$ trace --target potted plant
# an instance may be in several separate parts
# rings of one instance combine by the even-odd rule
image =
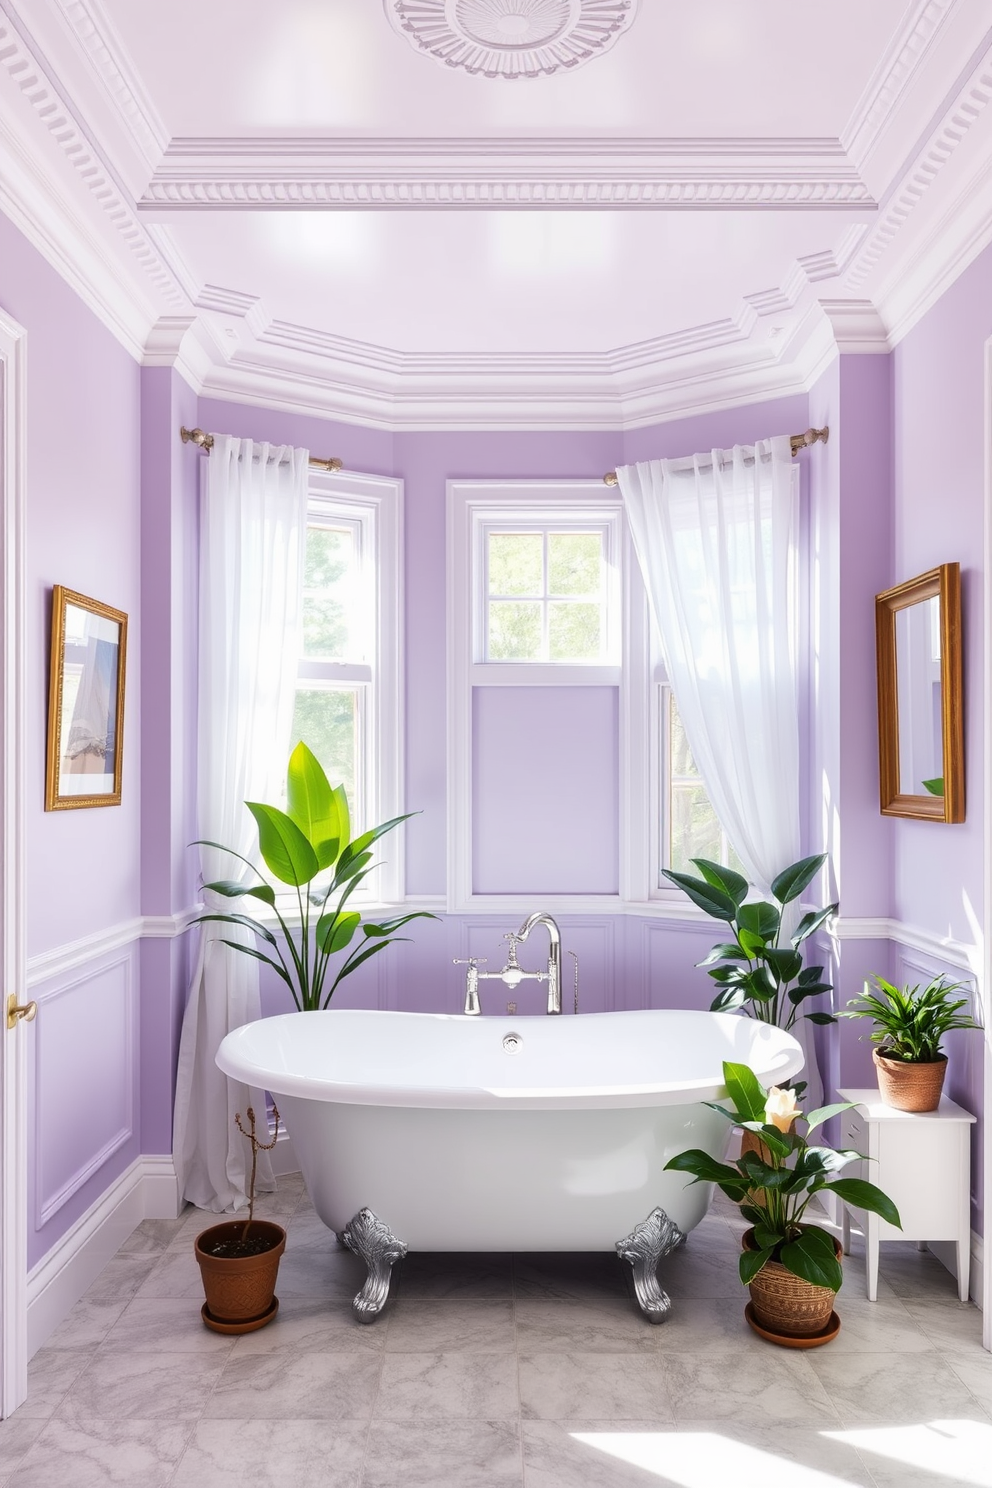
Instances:
[[[784,869],[773,881],[770,889],[776,903],[746,900],[751,888],[744,877],[730,868],[701,858],[691,860],[703,875],[699,878],[665,869],[664,876],[681,888],[698,907],[729,926],[734,938],[718,943],[700,964],[720,987],[711,1005],[712,1012],[741,1009],[755,1018],[790,1031],[800,1015],[814,1023],[825,1024],[836,1022],[834,1015],[824,1010],[803,1011],[802,1004],[832,990],[821,966],[805,967],[802,946],[838,909],[836,903],[803,914],[786,945],[781,944],[783,908],[800,896],[826,860],[826,853],[805,858]],[[791,1086],[799,1095],[806,1089],[803,1081]]]
[[[841,1247],[829,1232],[803,1218],[816,1193],[831,1192],[848,1204],[879,1214],[898,1228],[900,1221],[894,1203],[871,1182],[833,1176],[860,1153],[811,1144],[813,1131],[831,1117],[849,1108],[851,1103],[830,1104],[803,1116],[796,1103],[795,1091],[773,1087],[766,1092],[749,1066],[725,1061],[722,1072],[734,1108],[707,1102],[715,1111],[760,1139],[767,1157],[745,1150],[734,1163],[721,1162],[699,1149],[686,1150],[669,1161],[666,1168],[693,1174],[694,1181],[716,1183],[739,1207],[751,1227],[745,1232],[739,1266],[740,1279],[749,1286],[751,1299],[744,1313],[750,1327],[771,1341],[794,1347],[809,1347],[828,1342],[840,1330],[832,1302],[842,1284]],[[800,1120],[807,1126],[804,1136],[797,1129]]]
[[[278,928],[243,913],[208,912],[197,917],[197,922],[218,921],[250,930],[265,948],[225,939],[224,944],[269,966],[288,987],[298,1011],[326,1009],[339,982],[397,938],[395,931],[416,918],[438,918],[423,910],[363,923],[361,914],[348,905],[352,894],[375,867],[371,846],[411,815],[396,817],[351,839],[348,801],[343,787],[332,788],[320,763],[302,741],[292,751],[287,771],[287,810],[253,801],[245,803],[257,822],[261,857],[273,878],[295,890],[297,912],[286,919],[272,884],[224,880],[204,884],[204,888],[225,898],[252,898],[266,907]],[[259,880],[263,877],[248,859],[222,844],[200,840],[197,844],[217,848],[239,859]],[[332,958],[350,947],[360,929],[361,937],[338,967],[329,987],[325,985]]]
[[[948,1061],[941,1049],[942,1038],[953,1029],[977,1029],[980,1025],[960,1011],[969,1005],[969,997],[954,997],[968,988],[939,975],[924,987],[900,988],[878,975],[866,982],[862,996],[851,1001],[842,1016],[871,1019],[875,1026],[869,1037],[876,1046],[873,1053],[881,1099],[892,1108],[913,1112],[928,1112],[938,1108]]]
[[[286,1243],[286,1230],[275,1222],[254,1219],[255,1188],[258,1152],[270,1150],[276,1145],[280,1113],[274,1106],[275,1130],[269,1143],[260,1142],[256,1133],[256,1120],[253,1108],[247,1107],[248,1129],[244,1129],[239,1112],[235,1116],[237,1127],[250,1142],[252,1155],[248,1195],[248,1219],[222,1222],[200,1233],[195,1240],[194,1250],[200,1269],[206,1299],[201,1310],[202,1321],[213,1331],[228,1334],[239,1334],[256,1330],[275,1318],[279,1303],[274,1294],[279,1262]]]

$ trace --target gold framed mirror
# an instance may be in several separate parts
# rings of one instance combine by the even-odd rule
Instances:
[[[127,614],[61,586],[54,585],[53,596],[45,809],[51,810],[120,805],[121,794]]]
[[[945,564],[875,596],[881,813],[888,815],[951,822],[965,821],[960,564]]]

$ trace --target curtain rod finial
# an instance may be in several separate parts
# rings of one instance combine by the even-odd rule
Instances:
[[[181,425],[180,433],[183,444],[192,442],[199,448],[209,451],[214,446],[214,436],[197,427],[190,430]]]
[[[616,471],[608,471],[603,477],[604,484],[611,487],[614,487],[618,485],[618,477]]]
[[[797,455],[802,449],[807,448],[818,442],[827,443],[829,435],[829,426],[825,426],[819,429],[811,428],[807,429],[803,434],[790,436],[790,441],[792,456]]]

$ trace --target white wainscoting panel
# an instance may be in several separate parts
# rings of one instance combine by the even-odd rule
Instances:
[[[40,1229],[133,1134],[136,1104],[136,1005],[135,946],[131,946],[45,991],[38,990],[39,1011],[35,1047],[35,1209],[34,1222]]]

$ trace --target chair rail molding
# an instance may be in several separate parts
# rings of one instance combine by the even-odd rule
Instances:
[[[862,940],[889,940],[937,960],[977,975],[982,972],[983,950],[981,945],[971,944],[890,918],[882,917],[842,917],[837,918],[832,933],[839,942]]]
[[[27,988],[37,987],[108,954],[142,939],[173,939],[185,933],[191,926],[201,907],[191,906],[173,915],[134,917],[28,958],[26,980]]]

